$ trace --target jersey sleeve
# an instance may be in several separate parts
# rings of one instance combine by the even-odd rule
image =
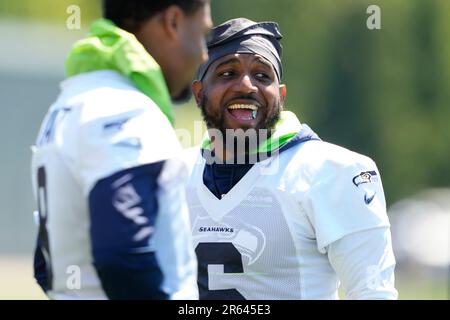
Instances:
[[[158,200],[159,186],[157,182],[165,162],[159,162],[121,171],[96,183],[89,195],[90,227],[90,233],[92,246],[93,262],[105,292],[110,299],[165,299],[169,297],[162,287],[164,279],[163,267],[156,257],[155,248],[150,244],[155,231],[155,223],[159,218],[160,204]]]
[[[91,234],[94,263],[105,290],[110,298],[134,298],[139,297],[168,298],[172,299],[178,295],[187,299],[195,297],[196,279],[196,270],[195,257],[191,247],[189,222],[184,199],[185,167],[175,168],[172,164],[181,152],[181,147],[173,129],[163,114],[153,105],[136,105],[132,108],[121,108],[114,104],[112,110],[99,116],[94,113],[97,105],[80,116],[81,125],[77,137],[77,153],[75,157],[74,172],[88,200],[91,220]],[[188,285],[185,279],[191,279],[192,286]]]
[[[366,157],[358,155],[356,161],[349,165],[338,165],[330,166],[324,170],[328,174],[322,179],[318,179],[317,183],[311,187],[304,202],[306,212],[314,228],[317,241],[318,250],[324,254],[327,250],[327,246],[344,237],[354,233],[374,228],[390,226],[386,211],[385,197],[379,171],[374,162]]]
[[[346,298],[353,300],[393,300],[398,298],[398,293],[394,285],[394,279],[395,259],[392,248],[390,229],[387,227],[381,227],[350,234],[330,244],[328,248],[328,258],[333,268],[336,272],[341,282]]]
[[[97,181],[123,170],[160,161],[174,157],[181,151],[180,145],[170,124],[163,114],[153,106],[143,105],[142,107],[121,110],[106,116],[95,117],[91,120],[83,121],[78,133],[76,162],[74,166],[75,172],[83,189],[84,194],[87,195]]]
[[[197,262],[192,243],[193,243],[188,209],[185,198],[185,185],[187,177],[187,171],[185,162],[180,159],[174,158],[165,162],[164,168],[158,180],[160,191],[158,194],[159,210],[153,239],[154,245],[158,249],[156,253],[164,274],[169,275],[165,277],[163,285],[164,290],[170,294],[170,299],[177,300],[185,300],[198,299],[197,274]]]

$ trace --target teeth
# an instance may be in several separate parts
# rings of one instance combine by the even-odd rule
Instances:
[[[248,104],[234,104],[230,106],[227,108],[233,110],[237,109],[241,109],[252,110],[252,119],[256,119],[258,110],[258,107],[254,105]],[[248,120],[250,120],[249,118]]]
[[[259,110],[258,109],[258,107],[254,105],[246,104],[236,104],[229,106],[228,109],[249,109],[255,111]]]

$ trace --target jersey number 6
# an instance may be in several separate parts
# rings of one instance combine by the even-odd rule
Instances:
[[[200,299],[203,300],[245,300],[244,296],[241,295],[237,289],[209,290],[209,284],[208,265],[223,265],[224,273],[243,273],[243,269],[242,256],[232,243],[222,243],[199,243],[195,250],[198,261],[198,283]]]

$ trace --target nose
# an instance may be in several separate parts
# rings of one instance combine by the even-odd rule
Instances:
[[[254,85],[251,78],[248,74],[244,74],[239,80],[237,84],[237,89],[239,92],[248,93],[252,93],[257,92],[258,88]]]

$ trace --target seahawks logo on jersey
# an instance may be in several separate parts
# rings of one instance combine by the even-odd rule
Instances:
[[[362,184],[374,182],[378,181],[378,179],[376,171],[365,171],[367,172],[362,172],[356,176],[352,179],[354,185],[357,187]]]

